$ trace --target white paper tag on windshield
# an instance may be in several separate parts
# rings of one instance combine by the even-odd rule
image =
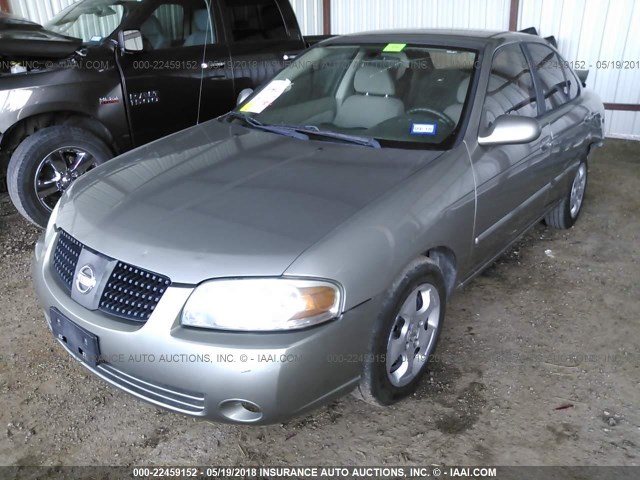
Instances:
[[[254,113],[261,113],[284,93],[293,83],[287,78],[286,80],[275,80],[271,82],[254,98],[240,109],[241,112]]]

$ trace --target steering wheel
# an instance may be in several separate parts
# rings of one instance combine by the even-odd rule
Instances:
[[[424,107],[417,107],[408,111],[407,114],[424,113],[432,114],[437,117],[452,128],[456,126],[456,122],[447,115],[442,112],[430,108]]]

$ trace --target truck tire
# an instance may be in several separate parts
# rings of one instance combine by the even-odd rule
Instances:
[[[26,138],[17,148],[10,159],[7,171],[7,186],[10,197],[17,210],[30,222],[41,227],[46,227],[51,212],[60,197],[76,178],[110,159],[113,155],[105,143],[93,134],[81,128],[66,126],[53,126],[38,131]]]
[[[580,163],[577,169],[570,188],[564,199],[545,216],[545,225],[558,229],[569,229],[574,225],[578,218],[582,207],[587,186],[588,168],[586,160]]]

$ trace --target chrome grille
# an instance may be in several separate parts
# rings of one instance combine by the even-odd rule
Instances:
[[[64,231],[60,230],[56,246],[53,257],[53,264],[55,269],[67,290],[71,291],[73,279],[78,259],[82,250],[83,245]]]

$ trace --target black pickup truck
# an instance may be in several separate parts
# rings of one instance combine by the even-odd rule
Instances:
[[[289,0],[82,0],[62,11],[44,26],[7,16],[0,17],[0,159],[6,172],[7,188],[16,208],[31,222],[44,227],[60,195],[79,175],[117,155],[148,142],[221,115],[235,106],[237,97],[244,89],[255,88],[276,73],[299,52],[321,37],[303,38]]]

